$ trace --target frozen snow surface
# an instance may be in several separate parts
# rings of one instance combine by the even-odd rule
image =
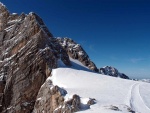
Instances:
[[[54,85],[58,85],[68,91],[67,92],[66,98],[67,98],[72,95],[75,94],[79,95],[81,97],[81,101],[83,105],[89,98],[93,98],[96,99],[96,103],[88,108],[84,109],[85,105],[84,108],[81,104],[81,111],[78,112],[89,113],[150,113],[150,84],[142,82],[130,80],[126,80],[124,79],[107,76],[91,72],[90,72],[79,62],[72,59],[71,58],[71,62],[75,62],[74,63],[72,67],[74,68],[70,68],[66,67],[62,64],[60,64],[64,66],[56,69],[53,69],[52,73],[52,77],[47,78],[52,80]],[[79,65],[81,66],[83,70],[79,70],[77,66],[75,65]]]

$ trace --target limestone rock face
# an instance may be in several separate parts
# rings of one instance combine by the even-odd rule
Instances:
[[[60,60],[67,66],[71,66],[71,61],[70,63],[69,57],[79,60],[81,63],[93,71],[98,72],[96,65],[92,62],[87,54],[81,46],[69,38],[54,38],[47,28],[42,20],[37,14],[33,13],[26,14],[22,13],[23,14],[10,13],[4,5],[0,2],[0,113],[61,113],[72,113],[80,110],[82,104],[80,100],[80,96],[76,95],[76,94],[72,96],[69,100],[65,100],[64,97],[67,92],[62,88],[58,86],[54,86],[51,80],[47,79],[51,75],[52,69],[57,68],[58,66],[58,60]],[[89,99],[85,106],[89,106],[95,103],[95,99]]]
[[[57,86],[54,86],[51,80],[47,79],[45,83],[42,85],[40,90],[39,91],[35,104],[34,108],[33,113],[71,113],[76,112],[80,110],[80,106],[81,102],[80,101],[80,97],[77,95],[76,94],[72,96],[72,98],[66,101],[65,101],[64,97],[67,93],[67,91]]]
[[[92,62],[87,54],[81,46],[82,45],[78,44],[71,39],[69,38],[57,38],[57,39],[59,43],[62,47],[68,54],[71,58],[79,60],[83,65],[89,68],[89,69],[93,71],[98,72],[98,70],[95,64]]]
[[[40,88],[35,104],[33,113],[34,112],[35,113],[43,113],[41,112],[48,113],[53,113],[53,112],[59,105],[63,104],[64,99],[63,95],[67,94],[66,93],[66,91],[62,89],[61,90],[58,86],[54,86],[52,83],[52,81],[48,80],[41,86],[41,90]]]
[[[67,49],[62,46],[60,42],[57,38],[53,38],[53,35],[49,31],[42,20],[37,14],[33,13],[26,14],[22,13],[21,15],[14,13],[11,14],[4,5],[0,2],[0,113],[30,113],[34,111],[36,113],[40,113],[43,111],[52,113],[55,109],[61,105],[64,105],[62,111],[67,111],[73,104],[74,108],[69,112],[78,111],[78,106],[80,102],[80,98],[77,96],[73,97],[70,104],[65,104],[62,94],[59,90],[60,89],[58,86],[54,86],[50,91],[48,87],[50,83],[45,81],[50,75],[51,77],[51,72],[53,68],[57,68],[58,64],[58,60],[60,60],[67,66],[71,66],[71,63],[69,59],[69,55],[74,55],[68,52]],[[81,54],[79,58],[84,64],[90,68],[95,71],[96,67],[89,59],[87,54],[85,59]],[[44,100],[41,101],[37,98],[43,96]],[[81,47],[77,49],[83,50]],[[73,103],[77,103],[76,105]]]
[[[36,98],[38,93],[41,86],[45,81],[47,77],[51,75],[51,69],[57,67],[57,60],[61,58],[65,65],[71,66],[70,62],[69,57],[64,51],[58,43],[51,33],[50,33],[40,17],[34,13],[30,13],[27,15],[22,13],[21,15],[15,14],[10,14],[9,12],[3,4],[0,4],[0,113],[31,113],[33,110]]]

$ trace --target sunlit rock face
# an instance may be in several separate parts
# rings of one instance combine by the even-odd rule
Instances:
[[[24,14],[19,15],[14,13],[10,14],[6,7],[1,3],[0,6],[0,112],[7,113],[31,113],[33,110],[34,104],[39,90],[41,86],[45,81],[47,77],[51,75],[51,71],[53,68],[57,68],[57,60],[62,59],[66,65],[71,66],[70,62],[69,57],[66,52],[62,53],[60,50],[62,49],[54,38],[52,38],[53,36],[48,30],[40,17],[34,13]]]
[[[59,38],[53,38],[53,35],[49,31],[42,20],[37,14],[33,13],[26,14],[22,13],[23,14],[10,13],[4,4],[0,3],[0,113],[30,113],[37,110],[34,110],[34,105],[36,109],[35,102],[37,103],[37,97],[39,92],[40,95],[41,90],[41,86],[45,83],[46,80],[51,74],[52,69],[58,67],[58,60],[61,60],[67,67],[71,66],[71,63],[69,59],[69,56],[82,62],[86,66],[93,71],[97,71],[95,64],[91,61],[90,61],[88,56],[82,48],[81,46],[78,46],[74,52],[72,53],[69,51],[70,47],[67,49],[63,47]],[[59,102],[56,107],[61,104]],[[78,54],[77,59],[75,54]],[[51,111],[53,110],[55,109],[51,109]]]
[[[51,76],[52,69],[59,67],[58,61],[62,61],[63,64],[68,67],[72,66],[70,58],[77,60],[89,69],[95,72],[112,76],[124,78],[128,78],[125,74],[119,73],[117,69],[110,67],[101,68],[99,71],[96,66],[91,60],[81,45],[69,38],[54,38],[52,34],[45,25],[41,18],[36,14],[32,12],[28,14],[23,14],[10,13],[4,4],[0,3],[0,113],[40,113],[44,112],[49,113],[70,113],[80,111],[81,103],[80,99],[80,95],[74,94],[70,100],[65,101],[64,96],[68,92],[58,86],[52,84],[53,81],[49,81],[47,78]],[[85,105],[89,107],[95,103],[95,99],[90,98]]]

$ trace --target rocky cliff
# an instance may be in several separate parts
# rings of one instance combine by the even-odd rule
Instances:
[[[52,69],[59,67],[58,62],[60,60],[68,67],[72,65],[70,59],[70,58],[75,59],[81,62],[85,66],[94,72],[98,72],[102,74],[118,77],[124,78],[128,78],[125,74],[118,72],[118,70],[112,67],[107,66],[98,70],[95,64],[91,61],[89,57],[82,47],[70,38],[60,38],[54,37],[49,31],[42,20],[37,14],[33,13],[26,14],[22,13],[23,14],[10,13],[6,7],[6,6],[0,3],[0,112],[3,113],[54,113],[70,113],[75,112],[80,110],[80,95],[74,94],[70,99],[66,101],[63,97],[67,94],[66,90],[54,85],[52,81],[47,79],[51,75]],[[95,99],[90,98],[84,106],[89,106],[95,103]]]
[[[39,113],[44,112],[48,113],[52,113],[55,109],[56,113],[60,113],[64,111],[70,111],[66,113],[78,111],[78,106],[80,102],[80,99],[78,95],[73,96],[71,100],[66,104],[63,99],[63,95],[60,91],[60,88],[57,86],[53,86],[52,83],[45,82],[48,77],[51,76],[51,72],[53,68],[57,68],[58,64],[57,63],[58,59],[62,61],[66,66],[71,66],[71,61],[70,63],[69,56],[80,61],[86,66],[90,69],[94,71],[98,71],[95,65],[89,58],[81,46],[77,44],[72,40],[68,38],[53,38],[53,35],[49,31],[42,20],[37,14],[33,13],[26,14],[22,13],[21,15],[14,13],[11,14],[5,6],[0,2],[0,112],[3,113],[32,113],[30,112]],[[47,97],[40,101],[39,97]],[[69,109],[71,105],[74,108]],[[64,46],[64,42],[65,43],[69,44]],[[47,90],[51,88],[54,90]],[[60,105],[66,107],[59,107]]]

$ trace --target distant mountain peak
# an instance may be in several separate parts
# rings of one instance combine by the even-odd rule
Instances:
[[[41,18],[36,13],[32,12],[28,14],[24,14],[10,13],[4,5],[0,2],[0,113],[30,113],[34,111],[38,111],[40,113],[44,110],[46,113],[49,109],[51,113],[58,108],[57,110],[64,110],[69,111],[67,110],[79,111],[79,107],[81,103],[80,100],[80,96],[75,94],[71,100],[66,103],[63,96],[67,92],[63,88],[53,85],[52,81],[46,81],[47,77],[52,76],[52,71],[59,67],[58,63],[59,61],[64,65],[71,68],[73,60],[81,61],[82,66],[78,66],[76,63],[76,67],[81,67],[83,68],[79,70],[85,69],[86,70],[91,69],[94,73],[99,71],[94,63],[90,59],[88,55],[82,47],[82,46],[70,38],[64,37],[66,38],[54,38],[52,34],[48,29]],[[100,73],[102,73],[107,75],[125,78],[123,74],[118,72],[118,70],[110,66],[105,67],[100,69]],[[95,98],[91,99],[88,99],[88,102],[84,105],[89,106],[95,103]],[[41,95],[42,95],[43,100],[40,99]],[[70,59],[73,59],[71,62]],[[60,107],[60,105],[64,105]]]
[[[123,73],[121,73],[115,68],[111,66],[105,66],[101,68],[100,67],[99,72],[100,74],[107,75],[115,77],[121,77],[119,78],[129,79],[129,77]]]

